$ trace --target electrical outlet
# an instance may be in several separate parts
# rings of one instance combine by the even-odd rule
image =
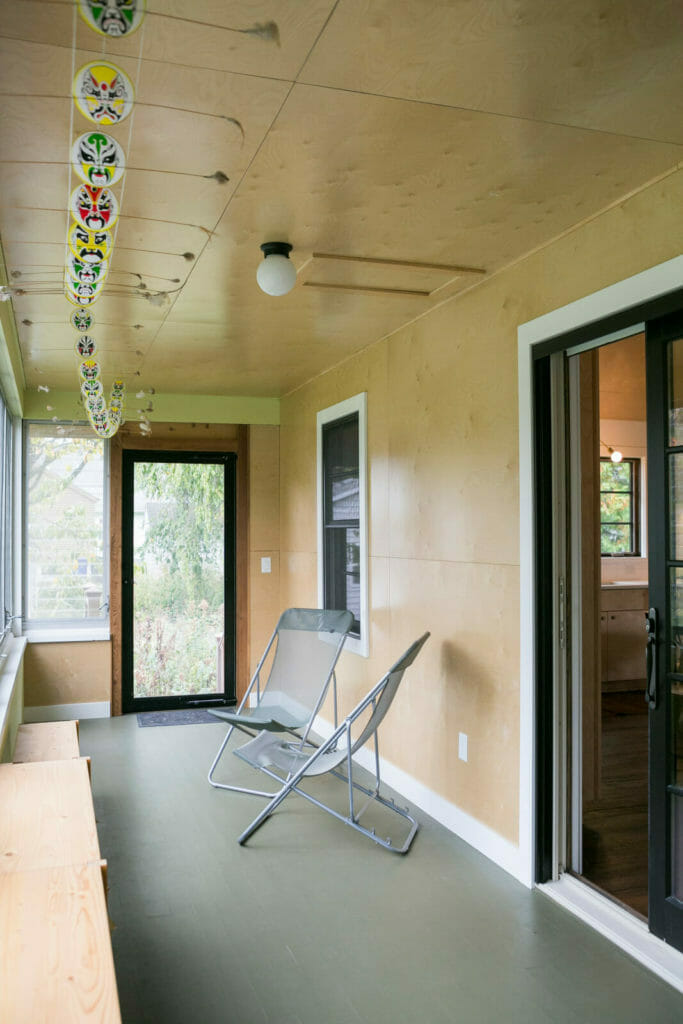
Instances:
[[[468,735],[460,732],[458,738],[458,755],[460,759],[466,762],[468,761]]]
[[[262,574],[267,574],[271,573],[271,557],[261,557],[261,570]]]

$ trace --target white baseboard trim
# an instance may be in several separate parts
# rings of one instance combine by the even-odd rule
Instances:
[[[447,800],[390,762],[380,756],[380,774],[383,781],[408,801],[424,811],[438,822],[528,887],[528,871],[523,861],[519,847],[512,843]],[[369,743],[354,755],[354,760],[362,767],[374,773],[374,750]],[[332,725],[318,716],[314,724],[314,731],[325,740],[333,731]]]
[[[25,706],[23,720],[28,723],[94,718],[110,718],[110,702],[105,700],[100,702],[92,702],[30,707]]]
[[[558,881],[538,885],[540,891],[577,916],[677,990],[683,992],[683,954],[650,933],[645,923],[580,881],[568,875],[562,875]]]

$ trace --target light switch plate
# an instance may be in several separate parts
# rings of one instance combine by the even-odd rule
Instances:
[[[261,570],[262,574],[266,574],[271,573],[271,557],[261,557]]]
[[[461,760],[467,762],[468,758],[468,735],[461,732],[460,731],[458,739],[458,755]]]

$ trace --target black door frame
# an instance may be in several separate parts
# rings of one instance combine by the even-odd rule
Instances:
[[[672,753],[670,680],[683,681],[683,676],[669,672],[671,605],[671,588],[667,585],[671,568],[683,568],[683,560],[674,560],[671,546],[669,503],[669,455],[682,452],[680,446],[672,448],[669,443],[669,375],[667,365],[668,343],[683,336],[683,310],[646,323],[648,478],[648,518],[650,578],[649,606],[657,610],[655,707],[651,707],[649,718],[649,747],[658,754],[650,760],[649,819],[650,838],[649,879],[649,925],[654,934],[683,951],[683,903],[671,894],[672,831],[669,798],[671,791],[669,766]]]
[[[121,588],[122,668],[122,710],[124,714],[133,712],[236,704],[236,571],[237,565],[236,532],[237,507],[236,502],[236,465],[237,457],[235,453],[123,449],[122,454]],[[225,505],[224,528],[224,690],[223,694],[193,695],[152,698],[134,698],[133,693],[134,652],[132,643],[134,606],[133,598],[134,510],[134,467],[137,462],[167,462],[224,465],[224,499]]]
[[[534,877],[536,884],[552,880],[554,816],[553,787],[554,766],[553,731],[556,712],[552,691],[554,647],[553,592],[553,506],[551,497],[552,467],[551,431],[552,425],[550,355],[590,342],[640,323],[648,323],[683,309],[683,289],[677,289],[659,297],[633,306],[534,345],[531,351],[533,363],[532,423],[534,460],[533,502],[534,514],[534,547],[536,561],[534,615],[535,645],[535,734],[536,746],[534,790]],[[659,935],[657,914],[649,923],[650,931]]]

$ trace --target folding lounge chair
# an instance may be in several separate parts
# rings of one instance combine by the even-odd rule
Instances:
[[[230,726],[209,771],[208,780],[213,787],[269,798],[275,794],[214,781],[214,773],[234,730],[239,730],[251,737],[262,731],[269,733],[289,733],[295,737],[294,745],[306,750],[312,724],[327,695],[329,684],[333,681],[335,726],[337,721],[335,667],[353,618],[350,611],[291,608],[282,613],[246,692],[236,711],[210,709],[211,714],[227,722]],[[264,685],[260,679],[271,653],[270,671]]]
[[[285,773],[286,778],[280,790],[238,839],[242,846],[270,816],[291,792],[295,792],[392,852],[407,853],[419,826],[408,812],[380,795],[379,755],[377,731],[391,704],[406,669],[414,661],[430,634],[426,633],[413,643],[402,656],[335,730],[328,740],[312,751],[265,730],[235,752],[246,761],[277,780],[284,781],[271,767]],[[402,846],[393,845],[389,838],[380,838],[374,829],[366,828],[358,822],[361,816],[375,801],[406,819],[411,826]],[[303,779],[330,773],[347,784],[349,804],[348,815],[341,814],[299,787]],[[372,736],[374,740],[375,782],[371,790],[353,779],[353,756]],[[355,809],[354,790],[358,790],[368,798],[359,812]],[[360,723],[360,734],[354,740],[351,727],[365,715],[368,721]],[[338,770],[345,762],[346,775]]]

